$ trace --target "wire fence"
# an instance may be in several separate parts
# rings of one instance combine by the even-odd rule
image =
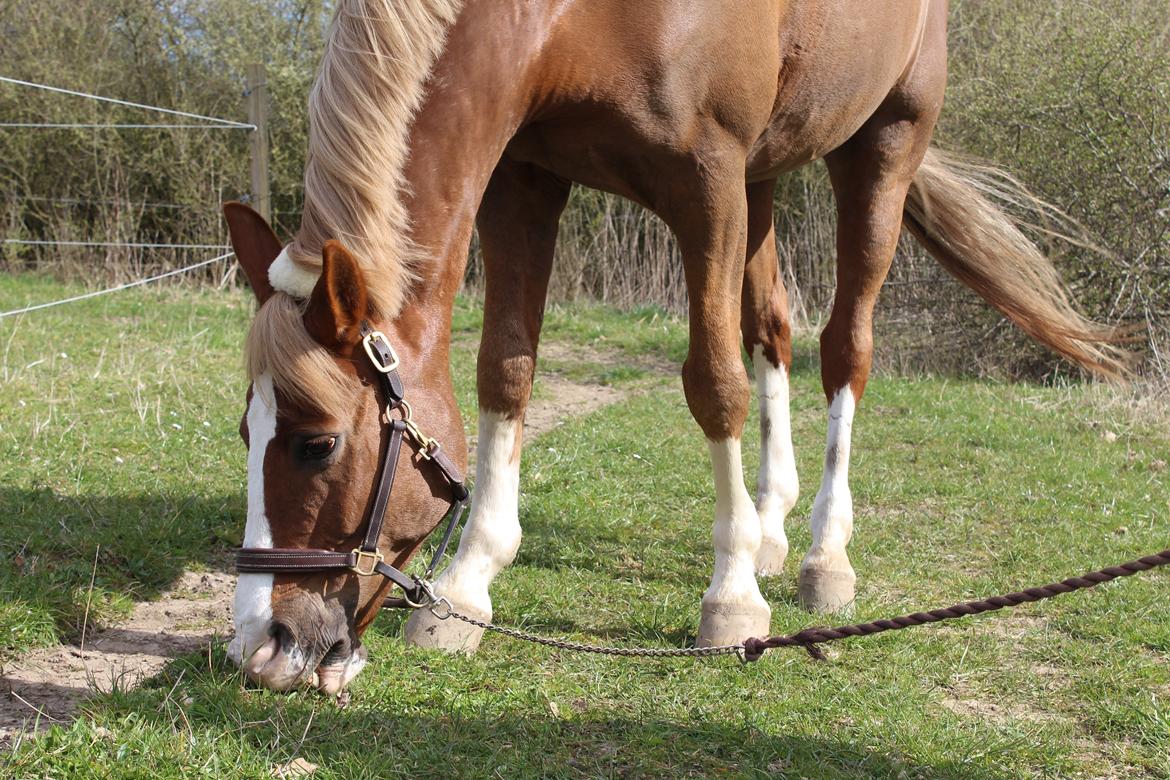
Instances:
[[[235,256],[233,251],[181,268],[112,287],[86,293],[58,300],[31,305],[21,308],[0,313],[0,320],[10,317],[89,299],[156,282],[168,278],[177,276],[224,261]]]
[[[193,121],[183,122],[142,123],[44,122],[14,121],[0,122],[0,128],[13,129],[83,130],[242,130],[253,132],[258,129],[254,124],[162,107],[8,77],[0,75],[0,82],[98,102],[141,110]],[[0,320],[102,296],[176,277],[226,261],[234,257],[234,252],[228,252],[175,269],[105,288],[57,300],[33,304],[0,313]],[[15,246],[166,250],[231,250],[230,246],[214,244],[155,242],[130,242],[5,238],[0,241],[2,245]],[[74,205],[93,205],[85,200],[28,196],[26,200]],[[163,208],[185,208],[176,204],[149,204]]]
[[[63,240],[3,239],[0,244],[9,245],[53,246],[105,248],[156,249],[175,249],[198,250],[231,249],[229,245],[211,244],[155,243],[125,242],[103,242]]]
[[[71,96],[84,98],[104,103],[145,110],[166,115],[198,120],[209,124],[196,125],[201,128],[218,127],[255,131],[256,127],[252,124],[231,120],[129,101],[58,87],[8,77],[0,76],[0,82]]]

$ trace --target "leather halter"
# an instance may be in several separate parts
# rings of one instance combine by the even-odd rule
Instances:
[[[390,433],[382,456],[375,500],[367,522],[367,529],[361,545],[349,552],[296,548],[239,548],[236,555],[236,568],[241,573],[265,573],[298,574],[313,572],[349,571],[363,577],[378,575],[401,587],[404,599],[387,599],[384,607],[419,606],[431,599],[429,579],[444,553],[470,502],[470,495],[462,473],[436,440],[424,434],[413,421],[411,408],[404,398],[404,386],[398,371],[399,359],[384,335],[364,321],[361,325],[362,342],[365,352],[378,374],[384,396]],[[387,563],[378,545],[395,476],[401,445],[404,437],[415,447],[423,460],[433,464],[449,485],[452,498],[442,539],[422,577],[407,574]],[[401,411],[402,418],[390,418],[390,412]]]

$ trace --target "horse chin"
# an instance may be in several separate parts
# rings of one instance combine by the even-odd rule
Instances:
[[[331,660],[329,664],[322,664],[313,675],[312,683],[321,692],[330,696],[338,696],[346,687],[365,667],[368,659],[367,649],[363,646],[359,646],[346,658],[336,662]]]

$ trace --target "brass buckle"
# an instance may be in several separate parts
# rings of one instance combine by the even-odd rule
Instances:
[[[437,440],[426,435],[413,421],[413,410],[409,403],[404,400],[399,403],[403,414],[402,421],[405,426],[407,435],[419,447],[421,456],[428,460],[432,459],[432,452],[440,447]]]
[[[350,570],[363,577],[372,576],[377,573],[376,568],[379,563],[383,562],[384,558],[383,554],[376,550],[372,552],[364,551],[359,548],[355,548],[352,552],[357,557],[354,565],[350,567]],[[362,569],[362,560],[369,561],[369,565],[368,569]]]
[[[372,331],[363,338],[363,346],[367,354],[374,366],[379,372],[387,374],[393,371],[399,366],[400,362],[399,357],[384,334],[379,331]],[[388,365],[384,365],[374,349],[374,342],[379,339],[384,343],[391,357],[391,361]]]

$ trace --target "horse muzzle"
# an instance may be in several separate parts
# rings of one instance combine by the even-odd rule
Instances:
[[[237,624],[237,632],[228,649],[228,657],[238,665],[250,680],[272,690],[285,691],[302,686],[314,687],[329,695],[337,695],[366,665],[367,653],[350,630],[348,617],[337,601],[324,602],[319,599],[301,596],[293,610],[281,609],[271,620],[254,616]]]

